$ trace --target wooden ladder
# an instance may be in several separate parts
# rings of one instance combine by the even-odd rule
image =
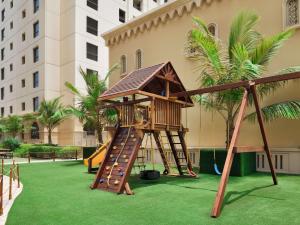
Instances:
[[[196,175],[193,171],[192,165],[190,159],[185,141],[184,137],[185,133],[184,131],[178,131],[174,134],[170,131],[166,131],[166,134],[170,144],[171,150],[173,154],[175,161],[176,165],[180,175],[184,175],[187,174],[193,177],[197,176]]]

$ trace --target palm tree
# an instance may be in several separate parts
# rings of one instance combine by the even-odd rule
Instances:
[[[110,75],[119,66],[115,65],[109,71],[103,79],[99,78],[98,74],[94,72],[86,72],[80,67],[80,72],[85,82],[86,86],[86,93],[82,93],[80,90],[70,83],[66,81],[65,85],[76,97],[76,104],[72,109],[73,114],[83,123],[85,127],[88,127],[96,130],[98,140],[99,144],[103,144],[103,139],[102,134],[105,124],[112,122],[116,120],[116,114],[114,110],[110,109],[103,109],[104,102],[98,99],[107,89],[107,80]]]
[[[3,130],[8,133],[11,134],[13,138],[17,138],[16,137],[21,131],[22,133],[23,127],[23,118],[21,116],[15,115],[11,115],[13,116],[8,116],[8,117],[4,119]]]
[[[70,117],[70,110],[64,106],[60,103],[60,97],[59,97],[52,100],[47,101],[43,100],[40,105],[37,115],[37,121],[47,129],[48,133],[48,144],[52,145],[52,132],[54,128],[55,128],[65,120]]]
[[[268,66],[272,58],[277,52],[285,41],[289,39],[295,31],[291,29],[282,32],[270,37],[265,37],[254,29],[260,18],[254,13],[250,12],[242,12],[233,20],[230,31],[228,44],[224,44],[210,33],[206,24],[198,18],[193,18],[196,27],[189,33],[186,48],[189,57],[199,63],[200,78],[199,78],[201,87],[208,87],[245,80],[249,80],[262,77]],[[226,145],[228,145],[233,133],[234,127],[234,122],[237,116],[243,94],[242,88],[210,94],[206,94],[201,96],[195,96],[195,100],[207,110],[217,111],[226,122]],[[262,108],[264,120],[269,122],[275,119],[281,118],[288,119],[300,119],[300,100],[293,100],[273,104]],[[286,82],[275,83],[257,86],[260,101],[270,94],[286,84]],[[293,67],[284,70],[279,73],[286,73],[300,70],[300,67]],[[244,118],[251,121],[255,121],[255,113],[252,113]],[[247,103],[251,106],[253,103],[251,97]]]

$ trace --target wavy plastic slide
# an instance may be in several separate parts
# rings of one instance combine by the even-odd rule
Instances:
[[[88,160],[91,159],[92,159],[92,167],[98,167],[101,162],[102,164],[102,162],[105,158],[105,157],[107,150],[107,146],[109,145],[110,141],[108,141],[105,143],[94,152],[89,158],[85,159],[84,160],[84,165],[87,166],[88,166]]]

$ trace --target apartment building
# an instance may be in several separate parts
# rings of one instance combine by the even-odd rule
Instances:
[[[249,9],[256,12],[261,18],[256,29],[266,36],[270,36],[289,28],[295,28],[295,34],[283,46],[268,67],[265,75],[274,75],[280,70],[293,66],[299,66],[300,38],[300,0],[274,0],[270,1],[248,0],[217,0],[187,0],[181,1],[177,0],[163,6],[126,24],[113,29],[103,35],[109,50],[110,63],[121,61],[121,71],[114,72],[110,78],[110,87],[126,74],[141,67],[147,67],[161,63],[171,61],[186,88],[191,90],[199,87],[199,71],[197,62],[189,59],[185,51],[188,35],[193,27],[192,17],[197,16],[207,23],[211,32],[225,43],[227,43],[231,23],[234,17],[241,11]],[[265,124],[269,143],[272,148],[274,164],[278,172],[300,174],[300,120],[295,121],[281,119]],[[217,113],[214,115],[197,105],[183,112],[183,124],[190,129],[186,136],[188,146],[192,151],[197,152],[204,148],[223,148],[225,141],[225,122]],[[261,105],[300,99],[299,81],[294,81],[264,100]],[[258,124],[246,122],[242,126],[238,146],[258,146],[262,145]],[[264,154],[257,154],[257,171],[268,171],[267,158]],[[248,109],[247,113],[252,111]]]
[[[30,113],[38,110],[40,102],[44,99],[48,100],[61,95],[64,104],[74,105],[74,97],[66,89],[63,83],[67,81],[84,90],[84,83],[79,72],[81,66],[84,70],[92,70],[103,75],[108,69],[108,50],[101,36],[103,32],[128,21],[157,6],[168,1],[150,0],[105,0],[101,1],[95,0],[1,0],[0,5],[0,115],[4,117],[9,115]],[[95,142],[94,136],[85,136],[81,124],[75,120],[71,120],[61,125],[54,133],[54,141],[63,144],[87,145],[88,140]],[[41,127],[34,123],[35,131],[23,135],[25,140],[29,142],[43,142],[46,135]]]

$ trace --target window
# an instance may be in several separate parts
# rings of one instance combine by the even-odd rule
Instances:
[[[10,28],[12,31],[13,27],[13,21],[11,21],[10,24]]]
[[[22,41],[24,42],[26,39],[26,33],[22,33]]]
[[[33,4],[34,12],[35,13],[39,10],[40,4],[39,0],[33,0]]]
[[[2,87],[1,90],[1,100],[5,99],[4,98],[4,87]]]
[[[142,0],[133,0],[133,7],[138,10],[141,11],[142,11]]]
[[[1,12],[1,21],[3,22],[5,18],[5,10],[4,8]]]
[[[217,36],[217,28],[216,24],[209,24],[208,27],[208,31],[212,34],[210,35]]]
[[[10,67],[10,71],[13,71],[13,64],[11,63],[9,67]]]
[[[39,72],[35,72],[34,74],[33,72],[33,88],[37,88],[39,85]]]
[[[4,117],[4,107],[1,107],[1,117]]]
[[[21,86],[23,89],[26,85],[25,79],[22,79],[21,82]]]
[[[299,1],[297,0],[287,0],[286,3],[286,26],[290,26],[297,25],[299,22]]]
[[[38,21],[34,23],[33,26],[33,37],[36,38],[39,34],[39,21]]]
[[[26,10],[23,10],[22,13],[22,18],[25,18],[26,16]]]
[[[9,87],[10,93],[14,92],[13,91],[13,87],[12,83]]]
[[[90,69],[87,69],[86,72],[88,75],[93,75],[94,74],[98,75],[98,71]]]
[[[5,29],[4,27],[1,31],[1,41],[3,41],[5,37]]]
[[[125,16],[126,18],[126,14],[124,10],[120,9],[119,10],[119,21],[123,23],[125,23],[126,19]]]
[[[26,107],[25,102],[22,102],[21,107],[22,111],[25,111],[26,109]]]
[[[38,111],[39,105],[39,97],[34,97],[33,100],[33,112],[34,112]]]
[[[4,80],[5,76],[5,68],[3,68],[5,67],[1,68],[1,80]]]
[[[142,53],[140,49],[139,48],[136,52],[136,69],[138,69],[142,68]]]
[[[87,0],[87,6],[88,6],[94,9],[94,10],[98,10],[98,0]]]
[[[13,0],[11,0],[10,4],[10,8],[13,8]]]
[[[38,122],[34,122],[31,127],[31,139],[39,139],[39,127],[37,123]]]
[[[97,36],[98,34],[98,21],[93,19],[89,17],[87,17],[87,32]]]
[[[13,42],[11,42],[10,45],[10,50],[13,50]]]
[[[35,47],[33,50],[33,62],[35,63],[39,61],[39,47]]]
[[[13,112],[13,106],[10,106],[10,114],[14,113]]]
[[[121,57],[121,61],[120,59],[121,63],[120,61],[121,69],[121,74],[122,74],[126,73],[127,69],[127,65],[126,56],[124,55],[122,56]]]
[[[5,48],[2,48],[1,51],[1,59],[3,62],[5,55]]]
[[[26,63],[26,59],[25,56],[22,56],[21,60],[23,65]]]
[[[88,43],[86,45],[87,56],[85,56],[89,59],[96,61],[98,61],[98,46]]]

